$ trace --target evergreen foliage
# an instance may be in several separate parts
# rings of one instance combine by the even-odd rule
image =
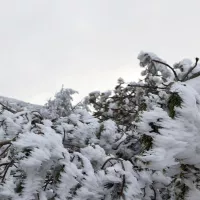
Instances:
[[[31,109],[24,107],[17,110],[15,106],[2,103],[0,104],[0,200],[114,200],[118,199],[125,200],[198,200],[200,195],[200,92],[199,80],[200,68],[197,57],[194,64],[186,58],[172,67],[152,53],[141,52],[138,57],[142,69],[143,80],[136,82],[126,83],[121,77],[113,91],[90,93],[84,102],[74,107],[72,105],[72,95],[76,93],[73,89],[63,89],[55,95],[54,100],[49,100],[43,108]],[[87,107],[92,107],[91,111],[87,111]]]

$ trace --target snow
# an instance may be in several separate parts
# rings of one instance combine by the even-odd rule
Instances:
[[[20,101],[3,97],[0,98],[1,107],[0,118],[0,181],[0,199],[5,200],[89,200],[110,200],[115,199],[138,200],[148,200],[152,199],[161,200],[180,200],[184,199],[193,200],[199,199],[200,192],[199,185],[200,163],[200,95],[199,77],[190,79],[200,68],[198,64],[184,82],[183,78],[194,65],[190,60],[185,59],[174,65],[179,82],[169,68],[161,63],[152,63],[154,59],[163,62],[165,62],[154,54],[141,52],[138,58],[145,71],[145,79],[137,83],[127,84],[121,77],[115,90],[102,93],[98,91],[90,93],[87,99],[87,106],[84,102],[74,108],[72,104],[72,96],[76,91],[62,88],[60,92],[44,106],[33,105]],[[92,112],[87,110],[88,105],[94,107]],[[178,99],[171,98],[175,93]]]
[[[194,89],[195,89],[198,94],[200,94],[200,89],[199,85],[200,81],[200,76],[198,77],[197,78],[186,81],[186,83],[192,87]]]

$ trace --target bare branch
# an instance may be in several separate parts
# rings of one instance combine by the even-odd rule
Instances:
[[[11,141],[13,140],[7,140],[3,141],[0,141],[0,147],[5,146],[3,145],[11,144]]]
[[[0,167],[6,165],[10,164],[8,163],[10,162],[8,162],[0,164]]]
[[[185,81],[190,73],[195,69],[198,63],[199,59],[200,58],[196,58],[196,60],[195,65],[191,68],[190,68],[181,81]]]
[[[7,148],[6,146],[6,149],[0,154],[0,158],[3,156],[6,151],[10,148],[11,144],[10,145],[9,144]]]
[[[174,74],[175,77],[177,81],[180,81],[177,75],[177,74],[173,68],[169,65],[168,64],[158,60],[152,60],[152,62],[156,62],[164,65],[171,69]]]
[[[2,103],[0,101],[0,105],[4,108],[2,109],[5,109],[14,114],[16,113],[16,111],[9,108]]]
[[[194,74],[190,77],[187,79],[189,80],[197,77],[200,76],[200,72],[198,72]]]

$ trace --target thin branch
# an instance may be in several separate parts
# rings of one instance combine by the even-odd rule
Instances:
[[[168,64],[158,60],[152,60],[152,62],[156,62],[164,65],[171,69],[174,74],[174,75],[178,82],[179,81],[180,81],[177,75],[177,74],[173,68],[169,65]]]
[[[151,188],[153,191],[154,195],[153,200],[154,200],[158,199],[156,197],[156,195],[157,197],[156,192],[153,186],[151,186]]]
[[[13,165],[14,161],[13,159],[6,167],[5,170],[4,174],[2,178],[1,183],[3,183],[9,168]]]
[[[134,84],[136,85],[130,84],[127,86],[134,87],[140,87],[144,88],[157,89],[156,85],[154,88],[154,86],[144,85],[140,85]]]
[[[181,81],[185,81],[190,73],[195,69],[198,63],[199,59],[200,58],[196,58],[196,61],[194,66],[188,70],[188,71],[182,79]]]
[[[198,72],[194,74],[190,77],[187,79],[189,80],[197,77],[200,76],[200,72]]]
[[[0,154],[0,158],[3,156],[6,151],[10,148],[11,144],[10,145],[9,144],[7,148],[6,146],[6,149]]]
[[[124,195],[123,194],[124,189],[126,181],[125,174],[123,174],[122,186],[121,187],[120,196]],[[121,164],[124,171],[125,171],[125,168],[123,163],[121,160]]]
[[[15,136],[15,137],[9,140],[1,141],[0,143],[0,147],[5,146],[3,145],[11,144],[12,141],[16,141],[14,140],[18,137],[19,133]]]
[[[66,132],[64,128],[63,127],[64,134],[62,142],[63,144],[65,142],[66,134]]]
[[[0,105],[4,108],[2,109],[5,109],[14,114],[16,113],[16,111],[9,108],[2,103],[0,101]]]
[[[111,158],[107,159],[101,168],[102,169],[104,169],[105,165],[112,160],[120,161],[123,171],[124,170],[125,172],[125,168],[122,160],[118,158]],[[123,195],[123,191],[125,186],[126,179],[125,178],[125,174],[123,174],[122,183],[121,189],[119,193],[121,197]]]
[[[5,146],[3,145],[11,144],[11,141],[13,140],[7,140],[3,141],[0,141],[0,147]]]
[[[77,103],[77,104],[72,107],[71,112],[73,112],[76,108],[77,107],[82,104],[83,100],[81,100],[81,101]]]
[[[38,200],[40,200],[40,197],[38,192],[37,194]]]
[[[0,164],[0,167],[6,165],[10,164],[9,163],[9,162],[5,163]]]
[[[123,139],[117,146],[111,148],[114,150],[117,150],[119,147],[124,141]]]
[[[107,159],[102,166],[101,169],[105,169],[104,168],[109,161],[114,160],[122,162],[123,161],[119,158],[112,158],[114,157]]]
[[[130,84],[127,86],[132,87],[136,87],[147,88],[156,90],[157,89],[168,89],[165,87],[151,86],[149,85],[139,85],[135,84],[137,85]]]

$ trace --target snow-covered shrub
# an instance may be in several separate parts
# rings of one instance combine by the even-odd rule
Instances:
[[[144,69],[142,73],[144,79],[137,82],[126,83],[121,77],[113,91],[90,93],[86,100],[92,108],[92,113],[87,111],[84,105],[72,107],[72,96],[76,91],[62,88],[55,96],[55,100],[51,100],[42,108],[38,107],[34,111],[34,107],[14,106],[1,101],[0,111],[0,200],[114,200],[118,199],[125,200],[198,200],[200,195],[200,88],[199,84],[200,70],[197,58],[194,64],[185,59],[172,67],[154,54],[141,52],[138,57],[140,64]]]

